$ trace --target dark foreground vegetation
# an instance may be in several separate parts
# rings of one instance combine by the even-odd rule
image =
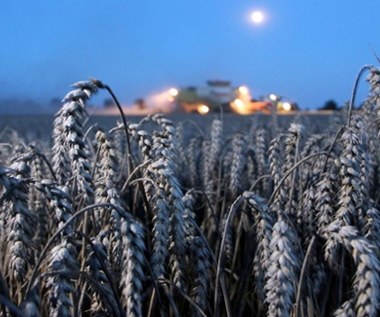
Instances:
[[[368,69],[369,97],[360,111],[348,111],[319,121],[301,116],[287,117],[270,116],[233,120],[228,116],[207,117],[208,123],[170,118],[158,114],[109,125],[112,119],[88,117],[85,103],[100,89],[112,90],[97,80],[79,82],[65,97],[61,108],[54,118],[51,136],[40,132],[25,132],[22,121],[15,128],[9,121],[0,132],[0,316],[321,316],[378,316],[380,299],[380,216],[379,212],[380,166],[380,70],[372,67]]]

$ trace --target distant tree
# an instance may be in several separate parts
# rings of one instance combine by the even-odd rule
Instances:
[[[142,110],[146,108],[145,100],[143,98],[140,98],[136,99],[134,103],[138,108]]]
[[[115,103],[113,99],[111,98],[106,98],[103,103],[104,107],[106,108],[110,108],[115,106]]]
[[[336,102],[333,100],[330,100],[326,101],[324,105],[320,110],[338,110],[338,106]]]

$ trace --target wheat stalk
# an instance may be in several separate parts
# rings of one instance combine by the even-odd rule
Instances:
[[[126,312],[127,316],[137,317],[142,315],[142,293],[144,278],[144,272],[143,270],[145,261],[144,256],[145,249],[144,236],[144,232],[142,226],[136,221],[126,218],[122,218],[121,229],[123,249],[122,271],[120,285],[121,283],[122,291],[123,303],[126,308]]]
[[[237,133],[234,137],[232,141],[232,153],[231,164],[229,168],[230,172],[229,173],[229,183],[228,188],[230,192],[231,197],[237,197],[237,195],[241,194],[244,187],[243,177],[242,177],[246,162],[246,151],[247,147],[246,145],[246,141],[242,133]]]
[[[30,247],[32,245],[33,233],[32,228],[35,222],[35,215],[29,208],[28,204],[29,182],[25,181],[30,175],[30,168],[29,163],[31,159],[32,155],[27,153],[16,158],[11,166],[9,171],[7,171],[2,175],[3,185],[7,191],[5,198],[5,208],[1,211],[6,213],[4,217],[5,223],[4,234],[7,250],[3,259],[4,263],[7,267],[7,274],[9,277],[10,285],[12,285],[11,292],[17,294],[19,303],[20,301],[21,291],[20,286],[25,282],[28,271],[33,262],[35,249]],[[8,172],[9,176],[5,175]]]
[[[263,198],[253,193],[246,192],[242,195],[248,202],[250,208],[255,220],[256,226],[256,249],[253,264],[253,269],[255,280],[255,288],[261,302],[264,303],[265,299],[265,293],[264,289],[265,281],[265,269],[269,267],[270,263],[270,243],[273,231],[274,220],[270,213],[267,205]]]
[[[356,316],[360,317],[363,316],[377,316],[379,310],[380,296],[379,288],[380,286],[380,262],[372,244],[368,240],[361,236],[356,228],[351,226],[341,226],[337,220],[329,226],[329,231],[333,239],[334,239],[344,247],[351,256],[356,265],[355,278],[353,288],[355,294],[354,301],[354,307]]]
[[[266,302],[268,305],[268,316],[273,317],[277,316],[281,317],[291,316],[296,293],[296,284],[301,266],[300,255],[297,244],[299,239],[291,225],[290,227],[282,214],[278,219],[274,225],[270,242],[270,255],[269,260],[270,266],[267,268],[265,288],[266,294]]]

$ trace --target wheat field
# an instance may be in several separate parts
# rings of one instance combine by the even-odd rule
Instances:
[[[270,124],[252,123],[248,129],[229,133],[221,116],[216,116],[204,130],[189,122],[174,123],[162,114],[149,115],[136,124],[124,117],[109,131],[97,125],[88,125],[87,101],[101,89],[114,93],[106,84],[94,79],[78,82],[64,98],[54,120],[50,141],[46,144],[37,139],[29,143],[17,136],[17,130],[0,133],[0,316],[229,316],[262,316],[275,317],[298,316],[379,316],[380,290],[380,69],[367,66],[369,89],[368,96],[360,110],[345,110],[325,128],[313,131],[296,119],[288,125],[280,124],[276,114],[271,115]]]

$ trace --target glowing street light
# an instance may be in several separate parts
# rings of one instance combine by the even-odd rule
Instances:
[[[171,88],[170,90],[169,88],[167,100],[170,102],[174,102],[175,98],[175,96],[176,98],[179,92],[178,89],[174,88]]]
[[[288,112],[292,110],[292,107],[290,103],[288,102],[284,102],[282,106],[283,106],[284,111]]]
[[[277,97],[276,95],[272,93],[272,94],[269,95],[269,99],[274,102],[275,101],[279,100],[278,99],[278,95]]]
[[[207,114],[210,110],[210,108],[206,105],[202,104],[200,105],[199,105],[197,109],[199,113],[203,115]]]
[[[178,89],[174,88],[172,88],[169,90],[169,94],[174,97],[178,95]]]
[[[240,93],[244,95],[248,95],[249,94],[249,90],[247,86],[242,86],[238,87],[239,94]]]

